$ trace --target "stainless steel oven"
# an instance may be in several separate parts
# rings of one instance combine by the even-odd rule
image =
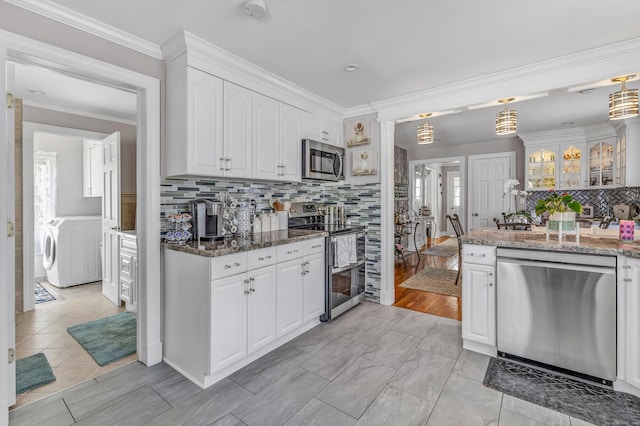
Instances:
[[[325,283],[325,313],[320,317],[321,321],[327,321],[339,315],[364,300],[366,280],[367,228],[361,225],[348,225],[342,222],[329,224],[324,222],[327,208],[324,204],[311,202],[305,203],[291,203],[289,223],[289,228],[325,231],[329,234],[325,242],[325,262],[326,266]]]
[[[344,149],[323,143],[307,139],[303,139],[302,178],[307,179],[331,181],[339,181],[344,180]]]

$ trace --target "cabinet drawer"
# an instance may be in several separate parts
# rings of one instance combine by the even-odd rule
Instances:
[[[121,277],[125,277],[129,279],[133,279],[134,272],[133,267],[133,256],[129,254],[121,253],[120,256],[120,265],[119,269]]]
[[[258,249],[247,252],[248,260],[248,270],[251,270],[266,266],[274,265],[276,262],[277,251],[275,247],[268,247],[266,248]]]
[[[134,238],[125,237],[121,236],[120,239],[120,249],[127,249],[132,251],[135,253],[137,250],[137,246],[136,239]]]
[[[128,303],[132,303],[133,289],[133,282],[130,280],[123,277],[121,277],[120,280],[120,299]]]
[[[284,262],[293,259],[303,257],[304,241],[297,242],[278,246],[277,247],[277,262]]]
[[[211,277],[214,279],[226,277],[245,272],[248,270],[248,262],[247,251],[233,254],[211,258]]]
[[[325,238],[323,237],[313,239],[304,241],[304,254],[307,255],[317,253],[324,252],[325,244]]]
[[[495,264],[496,258],[496,247],[492,246],[474,245],[467,244],[463,244],[462,249],[462,261],[465,263],[482,264],[487,265],[491,265]]]

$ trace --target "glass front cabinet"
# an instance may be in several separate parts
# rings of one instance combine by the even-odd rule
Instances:
[[[538,149],[527,149],[526,157],[527,159],[527,189],[533,190],[555,188],[557,185],[557,166],[558,150],[551,148],[540,148]]]
[[[616,139],[604,139],[606,140],[592,141],[587,144],[588,152],[588,175],[587,188],[597,188],[613,186],[616,183],[614,177],[616,175],[614,166],[616,161],[614,153],[616,152]],[[619,174],[617,179],[620,180]]]
[[[561,163],[558,187],[564,189],[575,189],[583,187],[585,182],[584,171],[585,156],[584,155],[584,144],[561,145]]]

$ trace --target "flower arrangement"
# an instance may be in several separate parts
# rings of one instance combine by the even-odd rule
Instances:
[[[571,211],[579,214],[583,212],[583,208],[580,202],[574,199],[572,195],[566,192],[560,194],[554,189],[548,189],[548,197],[538,200],[535,209],[536,214],[539,215],[545,212],[549,212],[549,214],[569,212]]]

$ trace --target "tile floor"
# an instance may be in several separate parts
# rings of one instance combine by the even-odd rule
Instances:
[[[460,322],[394,307],[363,303],[329,324],[322,324],[205,390],[200,389],[163,363],[147,368],[139,363],[132,363],[62,392],[11,412],[10,425],[217,425],[339,425],[503,425],[550,425],[583,426],[587,423],[483,387],[482,383],[489,357],[462,350]]]
[[[16,350],[17,360],[40,352],[44,352],[56,378],[54,382],[18,395],[14,408],[48,396],[118,367],[137,359],[135,355],[119,360],[111,364],[101,367],[88,354],[66,331],[67,327],[116,314],[125,309],[116,307],[101,294],[101,282],[65,288],[57,288],[47,283],[43,285],[57,300],[34,305],[36,309],[16,315]]]

